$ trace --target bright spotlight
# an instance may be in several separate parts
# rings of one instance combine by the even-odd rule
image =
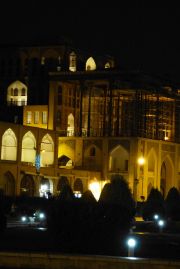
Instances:
[[[162,227],[163,227],[165,223],[164,222],[163,220],[159,220],[158,223],[159,226]]]
[[[134,255],[134,249],[136,245],[137,242],[136,241],[134,238],[130,238],[127,240],[128,250],[128,257],[133,257]]]
[[[27,217],[23,216],[21,218],[22,223],[23,222],[27,221]]]
[[[127,242],[128,246],[132,248],[136,246],[136,240],[133,238],[129,238]]]
[[[155,214],[154,217],[155,220],[158,220],[159,219],[159,215],[157,214]]]
[[[159,220],[158,223],[160,233],[161,232],[162,232],[165,224],[164,220]]]
[[[44,219],[45,218],[45,214],[44,213],[40,213],[39,216],[40,219]]]

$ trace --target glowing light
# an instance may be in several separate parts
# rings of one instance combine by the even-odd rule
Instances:
[[[47,191],[48,187],[48,185],[47,184],[43,184],[42,186],[41,184],[41,191],[43,192]]]
[[[163,227],[165,223],[164,222],[163,220],[159,220],[158,223],[159,226],[162,227]]]
[[[139,157],[141,158],[138,158],[138,163],[139,165],[143,165],[145,163],[145,159],[143,157]]]
[[[164,140],[168,140],[169,139],[166,135],[164,138]]]
[[[27,221],[27,217],[23,216],[21,218],[22,222],[23,222]]]
[[[44,219],[45,218],[45,214],[44,213],[40,213],[39,216],[40,219]]]
[[[128,249],[128,257],[133,257],[134,255],[134,249],[136,245],[136,243],[137,243],[135,239],[131,237],[131,239],[130,237],[127,241]]]
[[[155,220],[158,220],[159,219],[159,215],[155,214],[154,217]]]
[[[133,246],[133,249],[136,245],[136,240],[133,238],[129,238],[127,242],[128,246],[132,248]]]
[[[89,185],[89,191],[90,189],[93,194],[96,200],[98,200],[100,196],[101,190],[100,183],[96,180],[98,179],[94,179]]]

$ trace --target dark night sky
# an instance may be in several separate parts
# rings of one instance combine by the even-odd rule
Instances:
[[[33,43],[44,40],[57,40],[59,37],[64,36],[71,39],[78,47],[94,51],[101,54],[105,53],[116,56],[123,68],[142,70],[154,73],[167,74],[180,82],[180,8],[173,4],[153,5],[146,4],[146,1],[138,1],[131,6],[131,2],[123,1],[127,3],[122,5],[121,1],[116,1],[120,6],[99,6],[93,7],[87,3],[82,7],[81,5],[73,6],[69,2],[69,7],[61,6],[62,2],[52,0],[47,3],[39,1],[21,1],[18,5],[18,1],[5,2],[3,6],[1,4],[0,13],[0,27],[1,39],[0,43],[16,43],[21,44],[30,42]]]

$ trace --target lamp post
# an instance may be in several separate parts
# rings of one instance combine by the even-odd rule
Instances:
[[[134,249],[136,245],[136,240],[132,237],[131,237],[127,240],[128,250],[128,257],[134,257]]]
[[[159,228],[159,232],[162,232],[165,224],[164,220],[159,220],[158,223]]]

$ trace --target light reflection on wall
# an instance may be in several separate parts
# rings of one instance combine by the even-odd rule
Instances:
[[[90,190],[93,194],[96,200],[98,201],[98,200],[100,196],[101,190],[99,182],[96,180],[97,181],[93,181],[89,184],[89,188]]]

